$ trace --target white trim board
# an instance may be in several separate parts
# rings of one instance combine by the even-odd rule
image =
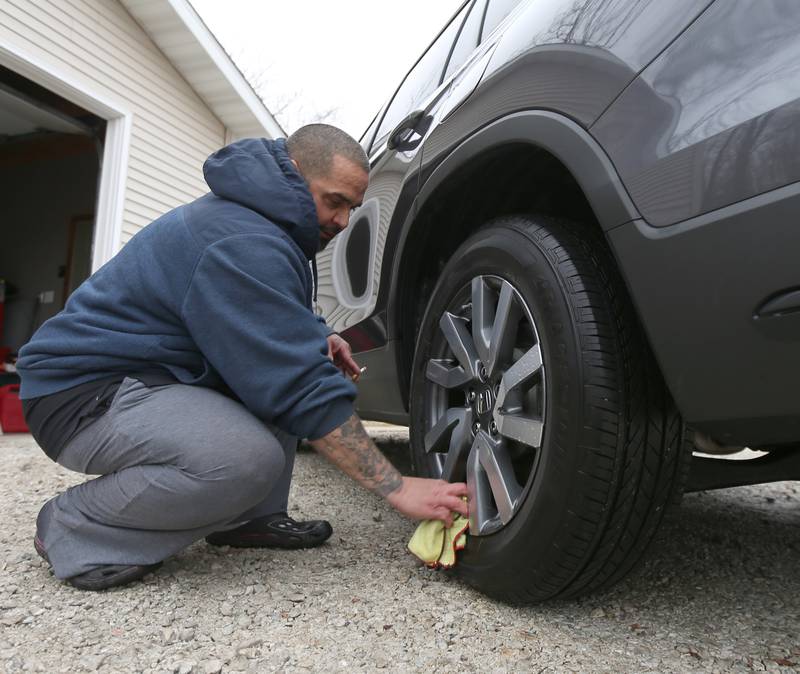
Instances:
[[[92,258],[92,273],[98,269],[115,255],[121,247],[123,214],[132,121],[131,115],[123,115],[107,120],[105,142],[100,175],[93,241]]]
[[[0,45],[0,64],[80,106],[107,121],[95,214],[92,260],[92,273],[106,262],[120,249],[125,191],[132,120],[132,114],[124,104],[108,96],[106,92],[97,90],[87,82],[75,79],[55,64],[35,57],[16,45]]]

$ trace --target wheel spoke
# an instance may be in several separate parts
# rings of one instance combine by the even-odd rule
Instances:
[[[540,448],[543,429],[543,423],[539,420],[517,415],[506,415],[502,413],[496,416],[496,423],[500,434],[506,438],[515,440],[535,448]]]
[[[461,365],[452,366],[447,361],[432,359],[428,361],[426,371],[426,379],[447,389],[457,388],[466,385],[472,378]]]
[[[473,421],[473,414],[471,409],[458,410],[461,414],[457,424],[451,433],[448,452],[443,465],[441,479],[449,482],[463,478],[466,462],[472,439],[471,428]]]
[[[520,309],[513,286],[505,280],[502,285],[494,319],[489,354],[489,358],[483,359],[490,377],[494,374],[499,364],[509,361],[516,341],[519,323],[521,316]]]
[[[498,513],[503,524],[507,524],[511,519],[513,515],[522,490],[516,479],[510,457],[504,443],[492,440],[484,432],[478,432],[475,442],[479,461],[485,471],[496,506]]]
[[[440,320],[440,327],[454,355],[464,370],[472,379],[477,378],[477,364],[479,360],[471,337],[466,327],[466,319],[454,315],[449,312],[445,312]]]
[[[500,396],[507,393],[525,383],[531,378],[538,373],[542,366],[541,352],[538,345],[534,345],[515,363],[506,371],[502,378],[500,392],[498,395],[498,405],[501,405]]]
[[[467,462],[467,481],[469,505],[470,534],[480,534],[484,532],[487,524],[493,516],[491,489],[486,473],[480,462],[477,436],[473,444]]]
[[[462,419],[467,410],[455,408],[451,408],[437,420],[436,424],[426,433],[424,440],[425,451],[428,453],[435,451],[444,451],[445,442],[449,431]]]
[[[509,403],[509,395],[540,372],[542,367],[541,353],[538,345],[534,345],[503,375],[493,414],[493,418],[500,434],[506,438],[518,441],[535,448],[540,447],[543,429],[542,421],[518,414],[518,409],[512,409]]]
[[[493,322],[496,310],[494,294],[482,277],[476,277],[472,279],[471,288],[472,313],[471,317],[472,327],[472,336],[477,354],[482,361],[486,362],[490,359]]]

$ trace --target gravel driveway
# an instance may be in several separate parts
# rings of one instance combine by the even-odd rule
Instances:
[[[0,670],[7,672],[164,672],[371,671],[578,672],[799,671],[800,644],[800,483],[787,483],[689,495],[665,525],[647,562],[634,576],[607,593],[578,600],[523,608],[506,606],[484,598],[449,575],[422,568],[404,548],[414,526],[308,451],[299,454],[292,501],[296,517],[328,516],[336,530],[330,543],[316,550],[291,552],[227,550],[196,543],[140,584],[103,593],[82,593],[55,580],[31,547],[35,514],[45,498],[82,478],[49,462],[26,434],[0,437],[5,468],[0,475],[0,503],[5,521],[0,533]],[[394,455],[402,443],[388,442],[387,451]]]

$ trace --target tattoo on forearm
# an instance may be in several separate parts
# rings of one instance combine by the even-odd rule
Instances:
[[[311,443],[315,449],[345,472],[368,488],[385,497],[399,488],[402,484],[402,476],[378,449],[366,432],[359,418],[354,414],[342,425],[324,437]]]

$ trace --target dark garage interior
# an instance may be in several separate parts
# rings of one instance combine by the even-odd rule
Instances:
[[[0,348],[13,356],[39,325],[63,308],[69,293],[90,274],[95,207],[105,122],[96,116],[7,69],[0,67],[0,242],[0,278],[5,283]]]
[[[105,121],[10,70],[0,67],[0,424],[4,431],[24,430],[17,425],[17,378],[14,363],[17,352],[41,324],[63,308],[69,295],[91,272],[92,244]]]

